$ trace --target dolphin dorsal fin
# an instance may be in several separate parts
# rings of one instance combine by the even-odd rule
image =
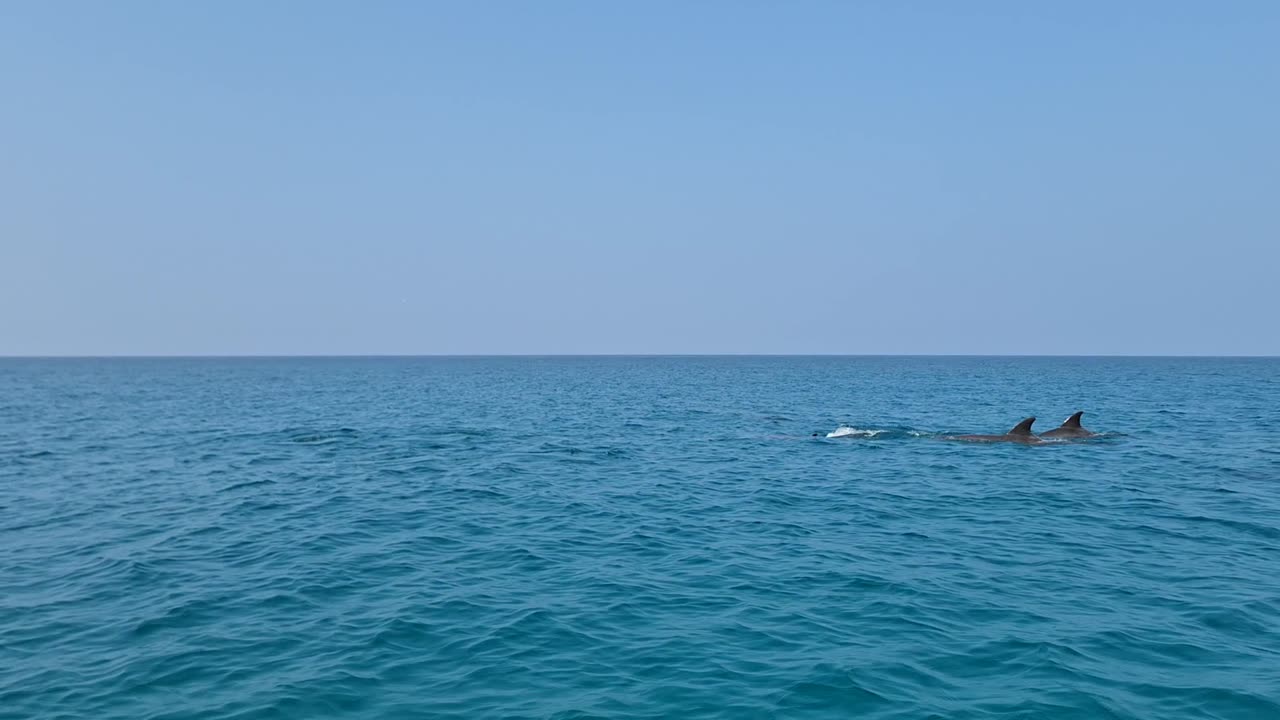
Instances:
[[[1007,435],[1031,435],[1031,428],[1036,419],[1034,416],[1025,419],[1008,431]]]
[[[1084,411],[1079,411],[1073,414],[1062,423],[1061,427],[1066,428],[1072,428],[1077,429],[1081,428],[1081,417]]]

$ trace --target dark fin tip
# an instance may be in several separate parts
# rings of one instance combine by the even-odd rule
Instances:
[[[1012,435],[1031,435],[1031,428],[1036,419],[1034,416],[1032,416],[1023,420],[1010,430],[1009,430],[1007,434]]]
[[[1061,427],[1070,428],[1081,428],[1081,417],[1084,411],[1078,411],[1063,422]]]

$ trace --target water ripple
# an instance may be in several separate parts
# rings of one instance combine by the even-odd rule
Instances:
[[[588,718],[776,718],[1280,718],[1280,504],[1274,486],[1280,464],[1269,428],[1280,424],[1280,362],[1269,360],[906,358],[498,358],[488,359],[62,361],[4,360],[0,381],[0,619],[0,717],[193,718],[345,717]],[[994,432],[1029,412],[1063,416],[1081,406],[1109,436],[1101,443],[1044,448],[957,445],[936,440],[939,431]]]

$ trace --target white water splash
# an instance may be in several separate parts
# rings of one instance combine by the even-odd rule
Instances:
[[[826,435],[827,438],[860,437],[874,437],[881,434],[886,431],[873,429],[862,429],[846,426],[841,426]]]

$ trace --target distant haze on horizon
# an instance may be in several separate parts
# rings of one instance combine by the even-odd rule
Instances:
[[[1280,3],[673,3],[237,3],[10,2],[0,8],[0,355],[719,354],[1280,355]]]

